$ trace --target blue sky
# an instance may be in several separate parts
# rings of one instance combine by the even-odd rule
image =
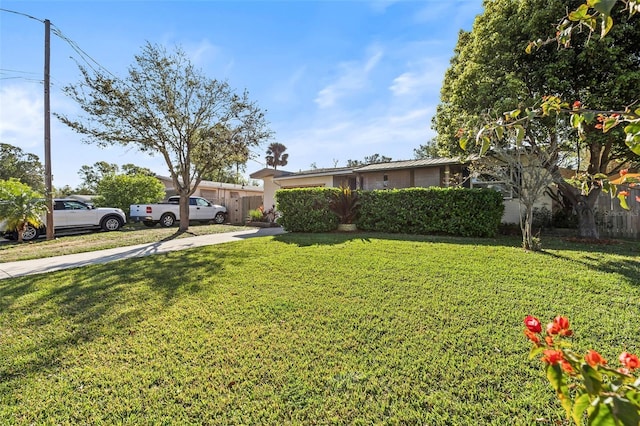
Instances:
[[[482,0],[420,1],[268,1],[15,1],[1,0],[0,8],[20,12],[51,23],[101,66],[123,78],[146,41],[173,49],[179,45],[207,77],[226,81],[239,92],[245,89],[265,111],[276,141],[286,145],[290,163],[283,169],[295,171],[318,167],[345,166],[347,159],[360,159],[376,153],[400,160],[413,158],[413,150],[435,136],[429,125],[439,100],[439,89],[461,29],[470,30],[475,16],[482,12]],[[43,127],[43,90],[44,24],[24,16],[0,11],[0,140],[44,158]],[[82,138],[52,117],[52,167],[55,187],[80,184],[79,168],[102,160],[118,164],[132,163],[166,175],[168,169],[161,158],[118,146],[105,149],[83,143]],[[62,91],[63,86],[80,81],[76,61],[83,61],[67,42],[52,34],[51,43],[51,110],[73,117],[81,111]],[[266,145],[254,150],[255,158],[247,164],[247,174],[263,168]]]

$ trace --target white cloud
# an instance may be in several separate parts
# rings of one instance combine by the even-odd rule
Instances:
[[[395,96],[414,96],[423,94],[427,92],[433,93],[439,91],[441,86],[443,77],[448,65],[448,60],[428,59],[409,67],[411,70],[403,73],[394,79],[392,84],[389,88]]]
[[[369,80],[369,75],[380,61],[383,56],[383,51],[379,48],[373,48],[367,59],[362,62],[351,61],[339,64],[340,71],[339,76],[335,82],[320,90],[315,100],[316,104],[321,108],[326,108],[334,106],[339,99],[354,93],[358,92],[366,87]]]
[[[44,128],[44,103],[42,90],[36,90],[40,86],[19,86],[5,86],[0,88],[0,141],[6,143],[23,148],[38,147],[42,145]]]
[[[207,39],[203,39],[198,43],[189,43],[185,44],[185,50],[188,56],[194,64],[202,65],[209,62],[215,57],[219,50],[219,48],[211,43]]]

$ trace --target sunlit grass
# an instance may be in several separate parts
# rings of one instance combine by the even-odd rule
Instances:
[[[11,424],[398,424],[453,425],[555,424],[564,415],[537,361],[528,361],[529,344],[522,333],[524,316],[531,313],[545,320],[561,313],[571,318],[577,351],[594,347],[613,363],[622,349],[640,353],[640,266],[637,242],[606,246],[588,246],[549,240],[545,253],[528,253],[519,248],[517,239],[482,240],[359,234],[295,235],[287,234],[47,274],[0,281],[0,418]]]

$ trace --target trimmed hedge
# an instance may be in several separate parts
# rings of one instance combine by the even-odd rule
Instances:
[[[359,220],[356,222],[359,229],[370,231],[416,234],[445,234],[470,237],[491,237],[496,235],[504,209],[502,194],[496,191],[487,189],[445,188],[413,188],[394,190],[361,191],[361,207]]]
[[[284,189],[276,191],[277,209],[282,216],[276,222],[289,232],[328,232],[336,229],[339,222],[338,218],[329,208],[330,193],[337,191],[337,188],[300,188],[298,189]]]
[[[444,234],[471,237],[494,237],[498,230],[504,209],[501,192],[486,189],[446,188],[413,188],[390,190],[358,191],[361,201],[359,214],[356,223],[359,229],[368,231],[415,234]],[[337,188],[304,188],[281,190],[276,192],[278,208],[282,215],[278,222],[287,230],[293,232],[326,232],[335,230],[339,221],[336,215],[328,209],[329,195]]]

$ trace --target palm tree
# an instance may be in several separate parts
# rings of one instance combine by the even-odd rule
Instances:
[[[266,152],[266,162],[267,166],[271,166],[275,169],[277,169],[277,166],[286,166],[288,162],[288,154],[283,153],[286,151],[286,146],[280,143],[275,142],[270,144]]]
[[[24,232],[31,226],[35,228],[39,228],[43,225],[42,214],[47,211],[46,203],[42,195],[33,190],[28,186],[15,179],[11,179],[8,181],[0,181],[0,220],[4,221],[6,230],[14,230],[17,234],[18,242],[22,242]]]

